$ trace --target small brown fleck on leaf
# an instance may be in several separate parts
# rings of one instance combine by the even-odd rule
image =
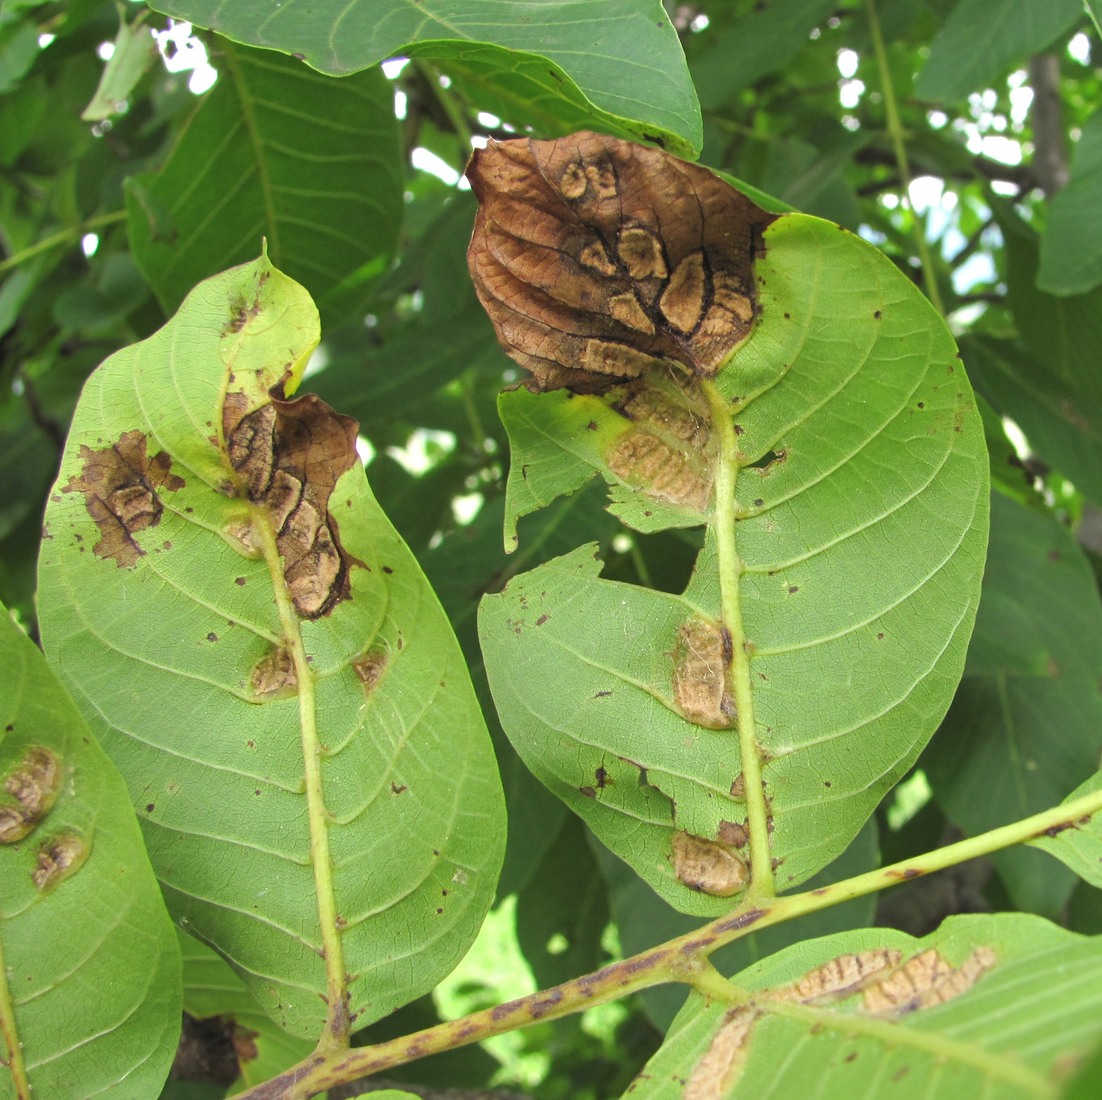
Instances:
[[[744,800],[746,796],[745,777],[743,773],[739,773],[732,782],[730,788],[730,797],[740,800]]]
[[[251,686],[257,702],[267,702],[289,697],[298,691],[297,675],[292,654],[285,646],[281,645],[269,651],[255,666],[251,675]]]
[[[713,729],[731,728],[735,716],[735,708],[728,684],[729,660],[725,660],[724,632],[719,623],[695,617],[680,626],[674,656],[674,699],[679,710],[688,721]]]
[[[62,492],[81,492],[84,496],[86,509],[98,528],[101,536],[93,549],[97,557],[114,560],[120,568],[132,567],[145,552],[134,537],[138,532],[159,524],[163,512],[160,491],[177,492],[185,486],[185,480],[171,473],[172,458],[164,450],[150,457],[147,453],[147,436],[138,429],[122,433],[117,443],[95,450],[82,444],[79,452],[82,465],[80,475],[72,475]]]
[[[672,842],[672,860],[677,879],[692,890],[718,897],[730,897],[737,893],[745,886],[747,878],[746,863],[725,845],[685,832],[675,832]]]
[[[62,783],[62,771],[59,760],[53,752],[41,747],[29,747],[15,767],[4,779],[4,791],[15,800],[16,805],[0,805],[0,844],[13,844],[24,838],[39,824],[56,802]]]
[[[278,389],[271,391],[271,402],[249,412],[244,393],[228,392],[223,407],[223,427],[230,464],[244,482],[249,500],[263,508],[275,533],[286,584],[298,613],[309,620],[324,616],[351,594],[350,567],[359,563],[341,545],[336,521],[329,510],[329,499],[338,479],[359,462],[355,447],[358,425],[353,419],[337,414],[314,394],[285,400]],[[242,545],[249,546],[249,540],[241,537]]]
[[[520,139],[491,143],[473,156],[466,172],[480,204],[468,257],[474,285],[506,351],[534,376],[531,386],[540,391],[568,387],[581,391],[603,391],[619,381],[672,365],[691,375],[713,376],[733,349],[748,335],[755,313],[752,261],[763,252],[762,231],[774,218],[709,171],[657,150],[588,131],[551,141]]]
[[[39,890],[50,890],[77,871],[84,863],[90,852],[90,844],[74,831],[65,831],[43,844],[38,850],[35,869],[32,873],[32,881]]]

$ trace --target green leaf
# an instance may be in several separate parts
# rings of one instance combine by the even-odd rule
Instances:
[[[1065,188],[1051,198],[1045,232],[1041,242],[1041,259],[1037,287],[1052,294],[1069,295],[1085,293],[1102,284],[1102,231],[1096,214],[1102,202],[1102,110],[1095,112],[1083,126],[1069,180]]]
[[[415,247],[407,247],[399,264],[382,282],[368,307],[377,323],[368,328],[357,318],[325,340],[331,362],[318,377],[319,392],[329,401],[356,416],[370,436],[377,425],[391,424],[397,416],[408,415],[420,425],[426,397],[470,369],[491,376],[499,387],[506,361],[470,285],[465,258],[474,212],[469,196],[457,194],[432,221]],[[411,313],[407,304],[411,295],[416,295],[420,307]]]
[[[604,396],[510,393],[502,399],[514,449],[509,491],[531,482],[532,499],[510,505],[520,512],[575,489],[588,468],[613,484],[611,509],[636,529],[707,522],[708,538],[687,591],[679,596],[602,579],[592,545],[512,579],[503,591],[482,601],[480,631],[491,686],[504,729],[529,767],[676,909],[697,914],[721,913],[732,904],[720,891],[684,881],[677,871],[695,837],[741,863],[757,843],[760,875],[768,852],[780,890],[803,882],[844,851],[884,794],[915,760],[948,706],[960,674],[977,598],[986,536],[987,465],[982,426],[950,336],[926,302],[885,257],[840,228],[802,215],[781,216],[765,233],[766,255],[756,263],[760,313],[756,328],[717,376],[707,408],[686,382],[678,406],[673,384],[647,377],[645,389],[621,387]],[[654,480],[644,466],[617,464],[622,441],[651,433],[665,457]],[[763,794],[749,777],[760,767]]]
[[[1102,350],[1102,290],[1074,296],[1055,296],[1039,290],[1036,285],[1039,256],[1039,241],[1035,231],[1004,206],[993,207],[1006,241],[1008,290],[1007,301],[1022,341],[1049,374],[1077,394],[1086,409],[1102,404],[1102,374],[1095,368]]]
[[[309,1055],[313,1045],[310,1041],[293,1037],[277,1027],[249,993],[241,979],[225,961],[211,949],[185,933],[178,932],[184,979],[184,1010],[195,1019],[221,1018],[231,1031],[241,1075],[227,1096],[269,1080]]]
[[[971,336],[961,340],[961,349],[977,391],[984,395],[1002,416],[1008,417],[1018,425],[1027,438],[1031,452],[1040,457],[1047,466],[1060,472],[1074,483],[1077,489],[1095,501],[1102,501],[1102,407],[1080,389],[1055,376],[1043,361],[1030,354],[1019,342],[986,336]]]
[[[576,817],[567,816],[565,824],[517,897],[516,930],[518,944],[539,986],[545,988],[598,969],[603,957],[601,942],[610,915],[605,883],[588,845],[584,828]]]
[[[1071,534],[1051,517],[997,494],[993,497],[991,539],[978,617],[963,680],[942,729],[923,759],[936,798],[956,825],[973,835],[1054,806],[1096,769],[1102,746],[1102,700],[1097,675],[1102,665],[1102,606],[1092,568]],[[998,852],[994,860],[1017,906],[1057,913],[1075,881],[1063,868],[1025,848]]]
[[[307,4],[291,0],[275,10],[264,0],[242,0],[229,6],[218,0],[157,0],[156,10],[215,30],[233,40],[301,56],[311,67],[333,76],[356,72],[397,56],[435,59],[477,98],[478,108],[501,111],[513,123],[537,127],[549,136],[588,128],[656,142],[681,155],[696,155],[703,141],[699,108],[676,32],[659,0],[581,0],[503,5],[495,0],[423,0],[355,0],[347,4]]]
[[[808,33],[835,9],[830,0],[773,0],[769,4],[756,6],[748,15],[735,21],[716,36],[710,51],[693,64],[693,76],[704,108],[715,109],[726,103],[733,94],[781,68],[808,44]]]
[[[397,126],[392,111],[392,88],[379,71],[368,72],[340,81],[328,80],[288,58],[226,44],[217,61],[222,72],[213,90],[199,103],[159,172],[131,177],[127,184],[128,226],[133,253],[167,312],[176,308],[195,282],[256,254],[263,238],[273,259],[309,288],[327,320],[341,315],[366,296],[366,284],[385,270],[396,244],[402,216],[402,189]]]
[[[131,23],[126,21],[126,9],[120,6],[120,26],[113,44],[113,51],[106,64],[94,96],[81,115],[83,121],[100,122],[126,109],[126,102],[137,84],[157,56],[156,46],[150,28],[144,24],[148,12],[143,12]]]
[[[311,397],[283,401],[279,389],[293,390],[318,339],[317,312],[304,290],[262,259],[200,284],[163,330],[112,357],[92,376],[81,399],[49,508],[40,567],[40,611],[45,648],[129,783],[156,870],[176,919],[230,961],[264,1009],[293,1034],[314,1037],[347,982],[351,1013],[360,1027],[429,989],[455,965],[476,932],[493,894],[503,843],[501,796],[488,737],[455,638],[416,562],[375,503],[354,450],[355,424]]]
[[[991,85],[1015,62],[1022,62],[1031,54],[1043,51],[1083,17],[1082,0],[960,0],[931,45],[928,58],[917,79],[914,93],[921,99],[953,102]]]
[[[1093,1053],[1081,1059],[1077,1070],[1072,1078],[1065,1082],[1060,1094],[1061,1100],[1095,1100],[1098,1082],[1102,1074],[1102,1044],[1099,1044]]]
[[[91,736],[88,727],[40,653],[0,607],[0,813],[0,1097],[37,1095],[61,1098],[106,1095],[156,1095],[171,1066],[179,1030],[181,1000],[179,951],[120,776]]]
[[[1069,822],[1066,827],[1029,842],[1034,846],[1050,853],[1067,865],[1086,881],[1096,887],[1102,887],[1102,813],[1097,813],[1088,819]],[[1069,795],[1064,801],[1070,802],[1089,794],[1102,790],[1102,771],[1092,776]]]
[[[632,1085],[632,1100],[657,1100],[791,1096],[803,1094],[873,1096],[929,1096],[990,1096],[1005,1100],[1058,1095],[1058,1085],[1092,1050],[1102,1033],[1102,938],[1081,937],[1032,916],[950,916],[936,932],[920,940],[882,928],[843,933],[791,947],[738,974],[733,984],[750,995],[727,1004],[694,995],[674,1023],[663,1046]]]

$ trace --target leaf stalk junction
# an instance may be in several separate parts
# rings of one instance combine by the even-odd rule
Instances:
[[[328,1088],[523,1027],[577,1013],[652,986],[674,982],[688,984],[709,1000],[738,1005],[749,995],[719,973],[707,958],[719,948],[754,931],[813,913],[1032,839],[1084,824],[1091,816],[1102,811],[1102,791],[1096,791],[1026,818],[931,852],[818,889],[769,898],[747,894],[734,910],[694,931],[570,981],[467,1016],[368,1047],[339,1049],[328,1035],[313,1054],[279,1076],[239,1094],[243,1100],[305,1100]]]

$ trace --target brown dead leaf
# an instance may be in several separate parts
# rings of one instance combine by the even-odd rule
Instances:
[[[145,553],[134,537],[139,532],[160,523],[163,507],[158,490],[177,491],[185,486],[184,480],[171,472],[171,457],[164,451],[147,457],[147,436],[137,429],[124,432],[116,444],[95,450],[84,445],[80,446],[81,474],[72,476],[61,492],[83,492],[87,510],[99,529],[101,537],[93,548],[96,556],[113,559],[120,568],[131,567]]]
[[[314,394],[287,400],[275,389],[269,402],[250,412],[244,393],[228,392],[223,408],[223,426],[230,463],[244,481],[249,500],[264,507],[274,531],[286,582],[296,609],[304,618],[315,619],[325,615],[350,594],[349,568],[359,562],[345,551],[340,541],[337,524],[329,509],[329,498],[339,477],[358,462],[355,446],[358,426],[354,419],[338,414]]]
[[[763,251],[761,232],[774,218],[708,170],[654,149],[591,132],[582,132],[552,141],[518,139],[492,143],[474,153],[466,173],[480,205],[468,256],[473,283],[507,353],[533,374],[532,389],[596,392],[659,367],[676,365],[693,375],[711,377],[750,330],[756,310],[752,263]]]

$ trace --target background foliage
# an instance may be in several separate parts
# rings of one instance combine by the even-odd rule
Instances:
[[[341,23],[290,1],[270,20],[268,3],[58,3],[11,0],[0,11],[0,598],[34,634],[35,571],[44,502],[83,380],[106,355],[157,330],[195,281],[256,256],[263,235],[274,263],[303,284],[320,305],[324,338],[307,385],[362,425],[372,490],[432,581],[464,648],[488,722],[493,722],[473,621],[478,599],[514,574],[593,539],[601,545],[608,577],[680,592],[697,552],[690,535],[626,535],[592,487],[520,521],[520,550],[507,558],[501,546],[507,447],[495,395],[515,376],[471,290],[464,259],[474,204],[458,177],[474,142],[527,129],[544,138],[585,126],[692,155],[804,211],[839,223],[881,247],[947,315],[983,404],[995,489],[987,575],[964,680],[942,729],[916,767],[844,856],[848,873],[896,860],[1053,804],[1096,771],[1102,746],[1102,605],[1097,594],[1102,533],[1102,119],[1098,23],[1081,0],[895,0],[878,11],[879,35],[865,3],[815,0],[561,3],[501,4],[357,0]],[[523,991],[527,981],[555,982],[680,929],[677,918],[607,858],[494,731],[511,823],[498,905],[486,933],[520,947],[483,950],[443,989],[373,1028],[379,1038]],[[544,1025],[493,1045],[426,1060],[396,1074],[400,1080],[477,1086],[506,1079],[552,1096],[615,1096],[654,1047],[675,1006],[664,991],[584,1019]],[[1102,893],[1038,850],[1017,849],[883,897],[876,921],[921,936],[948,914],[1007,907],[1048,916],[1073,931],[1102,932]],[[869,923],[869,903],[856,903],[739,944],[752,958],[802,937]],[[170,71],[152,44],[172,16],[214,29],[186,48],[161,41],[164,56],[177,63],[205,52],[217,81],[198,94],[189,70]],[[206,1067],[204,1084],[170,1084],[167,1096],[223,1095]],[[198,1017],[209,1013],[193,969],[184,1004]],[[907,159],[901,164],[889,125],[894,101]]]

